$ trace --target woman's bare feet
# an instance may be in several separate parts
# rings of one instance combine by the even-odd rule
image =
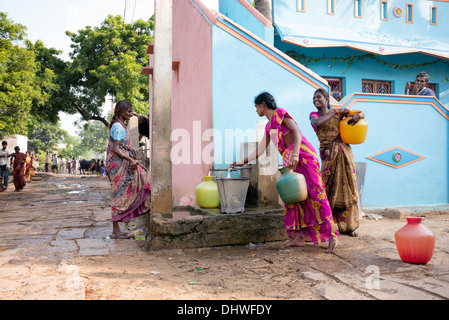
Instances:
[[[333,252],[333,250],[337,247],[338,243],[338,239],[336,238],[332,238],[329,240],[328,249],[327,247],[327,252]]]
[[[290,240],[282,245],[281,248],[282,249],[292,246],[305,246],[305,241],[304,237],[296,236],[296,237]]]
[[[112,234],[108,237],[111,239],[129,239],[133,237],[133,235],[129,233],[123,232],[121,232],[118,222],[114,221],[113,222],[113,229]]]

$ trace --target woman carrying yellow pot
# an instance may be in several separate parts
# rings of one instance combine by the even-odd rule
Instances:
[[[365,114],[361,111],[355,114],[350,114],[349,110],[345,108],[338,110],[334,109],[330,110],[329,93],[322,89],[317,89],[314,94],[313,103],[318,110],[310,114],[309,118],[320,142],[321,173],[334,219],[337,223],[340,233],[347,234],[351,236],[357,236],[356,230],[359,225],[359,221],[358,198],[355,167],[351,146],[341,140],[339,128],[340,121],[348,116],[353,118],[348,121],[348,124],[355,124],[365,117]]]

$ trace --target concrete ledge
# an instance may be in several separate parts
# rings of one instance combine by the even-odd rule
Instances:
[[[147,238],[147,245],[153,249],[172,249],[195,248],[232,245],[238,245],[251,243],[277,241],[283,241],[288,240],[284,226],[283,208],[265,207],[245,208],[245,213],[231,214],[222,214],[219,209],[207,209],[192,207],[179,207],[174,210],[172,219],[168,219],[156,213],[152,214],[150,234],[153,236]],[[403,219],[409,215],[423,215],[436,212],[449,212],[449,205],[439,205],[437,206],[422,206],[363,208],[364,213],[375,213],[383,217],[391,219]]]
[[[362,207],[363,212],[368,213],[374,213],[382,215],[384,214],[382,213],[393,209],[398,210],[408,210],[411,215],[424,215],[430,213],[449,213],[449,204],[437,204],[433,205],[424,205],[406,206],[384,207]]]
[[[195,248],[217,246],[243,244],[273,241],[282,241],[287,239],[284,224],[283,210],[276,209],[264,211],[259,209],[244,213],[236,214],[221,214],[212,213],[201,215],[194,215],[185,217],[178,219],[164,219],[161,215],[154,214],[151,225],[151,231],[153,238],[151,245],[152,249],[183,248]]]

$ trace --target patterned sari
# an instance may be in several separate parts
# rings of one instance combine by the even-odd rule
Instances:
[[[138,165],[136,170],[133,171],[129,165],[129,161],[121,158],[112,151],[114,140],[110,135],[108,147],[108,153],[106,161],[106,166],[111,183],[112,188],[111,193],[111,199],[112,203],[111,207],[112,217],[112,221],[125,222],[146,212],[151,208],[150,204],[146,201],[149,196],[151,191],[150,182],[151,175],[145,169]],[[136,159],[136,152],[130,146],[131,142],[128,130],[125,127],[126,135],[124,139],[120,141],[119,148],[123,154],[128,154],[131,158]]]
[[[358,228],[359,224],[358,198],[355,166],[353,158],[352,149],[349,145],[341,141],[339,137],[339,123],[341,119],[340,115],[336,114],[329,121],[314,129],[320,142],[320,155],[322,162],[322,167],[321,171],[327,194],[334,218],[341,233],[350,233],[354,231]],[[317,112],[312,112],[309,117],[315,116],[320,117]]]
[[[291,239],[298,235],[305,238],[306,241],[316,244],[327,242],[332,238],[340,238],[337,228],[333,220],[331,211],[320,172],[319,164],[316,152],[314,148],[306,138],[302,135],[298,164],[293,171],[304,175],[307,184],[308,196],[305,201],[288,205],[284,204],[284,223],[288,237]],[[293,119],[285,110],[278,108],[275,111],[271,120],[267,125],[265,129],[265,134],[274,142],[283,158],[283,167],[288,166],[294,148],[293,144],[287,147],[284,141],[284,135],[289,132],[283,121],[285,117]]]

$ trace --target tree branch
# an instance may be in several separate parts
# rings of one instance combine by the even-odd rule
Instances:
[[[106,127],[109,127],[109,123],[104,117],[96,116],[97,115],[92,116],[87,112],[80,106],[75,103],[73,105],[76,110],[80,113],[82,117],[88,121],[90,120],[94,120],[102,122]]]
[[[92,116],[91,119],[92,120],[100,121],[101,122],[107,127],[109,127],[109,123],[104,117],[96,116]]]

